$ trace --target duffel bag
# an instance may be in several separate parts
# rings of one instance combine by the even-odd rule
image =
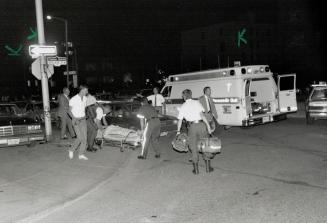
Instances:
[[[199,140],[197,144],[198,150],[199,152],[204,153],[212,153],[216,154],[217,153],[221,153],[221,148],[222,148],[221,144],[221,140],[216,137],[210,137],[206,138],[203,138]]]
[[[175,138],[172,142],[173,149],[179,152],[188,152],[188,138],[186,134],[184,133],[177,135]]]

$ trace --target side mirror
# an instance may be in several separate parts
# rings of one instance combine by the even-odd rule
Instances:
[[[257,92],[251,92],[250,95],[252,97],[256,97],[257,96]]]

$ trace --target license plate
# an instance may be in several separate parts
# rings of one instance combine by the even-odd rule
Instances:
[[[262,119],[263,123],[269,122],[269,120],[270,122],[269,117],[263,117]]]
[[[20,139],[8,139],[8,145],[18,145],[20,143]]]

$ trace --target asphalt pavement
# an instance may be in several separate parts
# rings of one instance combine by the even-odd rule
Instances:
[[[222,133],[223,152],[215,157],[213,161],[214,172],[209,174],[205,173],[204,162],[200,160],[200,173],[197,177],[191,173],[192,166],[188,161],[189,154],[177,153],[171,149],[170,143],[174,135],[169,135],[161,138],[160,147],[162,154],[161,159],[155,159],[152,151],[147,160],[136,160],[139,151],[126,151],[122,154],[118,149],[106,147],[100,152],[89,154],[90,161],[68,160],[66,148],[55,142],[51,145],[40,145],[34,148],[18,147],[1,150],[0,201],[0,212],[1,222],[92,222],[133,222],[137,223],[158,222],[162,223],[179,222],[247,222],[251,223],[262,222],[303,222],[318,223],[326,222],[327,216],[327,121],[320,121],[307,127],[303,118],[291,118],[287,120],[246,129],[232,128]]]

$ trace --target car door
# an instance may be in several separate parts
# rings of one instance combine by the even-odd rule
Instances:
[[[296,74],[289,74],[285,75],[279,75],[278,78],[278,96],[279,108],[280,112],[290,113],[291,112],[296,112],[297,110],[296,89]]]

